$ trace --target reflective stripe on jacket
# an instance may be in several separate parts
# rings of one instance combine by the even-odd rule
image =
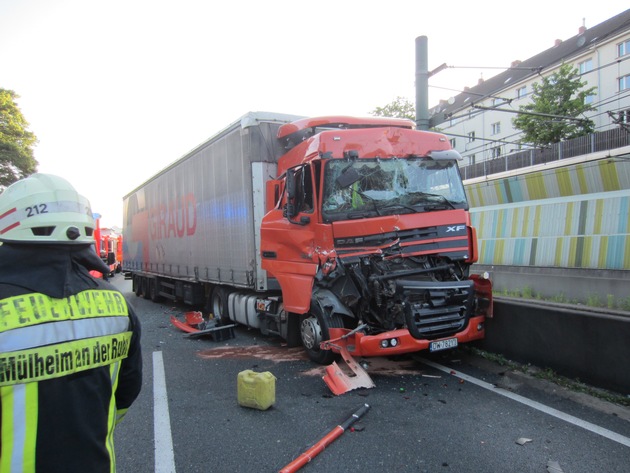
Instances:
[[[121,293],[105,283],[100,283],[98,288],[85,290],[59,300],[40,293],[23,293],[18,287],[13,295],[0,299],[0,422],[1,426],[0,473],[71,472],[115,472],[113,433],[117,418],[126,411],[138,394],[141,381],[141,362],[139,344],[139,325]],[[119,391],[122,370],[125,382]]]

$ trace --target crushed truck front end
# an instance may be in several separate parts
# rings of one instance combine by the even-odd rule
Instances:
[[[484,337],[485,317],[491,315],[492,301],[492,287],[487,275],[470,275],[470,263],[474,250],[474,234],[465,211],[452,209],[438,213],[432,212],[424,216],[423,226],[419,227],[418,214],[409,214],[376,218],[359,225],[351,222],[340,222],[332,225],[335,243],[335,270],[326,275],[318,274],[318,285],[326,296],[320,298],[324,306],[331,306],[326,299],[336,298],[352,311],[362,330],[354,332],[348,327],[330,328],[331,348],[343,344],[350,353],[361,356],[384,356],[426,350],[435,351],[447,349]]]
[[[467,212],[460,209],[425,214],[420,228],[417,214],[412,213],[372,219],[361,225],[350,222],[337,222],[332,225],[335,244],[335,270],[318,276],[318,286],[322,292],[321,296],[315,293],[316,299],[321,300],[324,307],[333,307],[329,300],[336,299],[352,312],[361,330],[353,332],[352,327],[336,327],[330,329],[331,349],[343,344],[351,354],[362,356],[383,356],[426,350],[435,351],[449,349],[484,337],[485,317],[490,315],[492,305],[491,282],[483,275],[470,275],[471,258],[475,254],[474,232],[470,226]]]
[[[288,125],[278,131],[291,150],[280,159],[277,204],[265,217],[261,228],[263,267],[278,280],[289,317],[298,317],[301,340],[312,360],[328,364],[342,348],[356,356],[379,356],[427,350],[438,351],[483,338],[485,318],[492,315],[491,283],[486,276],[471,274],[471,266],[477,259],[476,233],[470,224],[467,201],[457,163],[459,157],[442,134],[413,130],[411,125],[401,120],[371,119],[363,125],[359,119],[337,117]]]

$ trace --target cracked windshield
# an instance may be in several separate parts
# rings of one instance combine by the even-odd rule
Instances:
[[[331,221],[364,217],[370,215],[387,215],[459,208],[467,208],[467,202],[456,162],[451,160],[438,161],[424,158],[395,159],[358,159],[351,162],[331,160],[326,163],[323,208],[323,213],[326,220]]]

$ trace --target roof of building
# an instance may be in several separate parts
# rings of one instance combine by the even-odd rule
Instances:
[[[452,116],[485,98],[497,96],[504,90],[512,87],[512,84],[522,81],[581,53],[596,45],[606,41],[609,37],[630,29],[630,9],[629,9],[589,29],[582,27],[577,35],[564,41],[557,41],[556,45],[522,62],[516,62],[507,70],[486,80],[480,80],[476,86],[468,88],[448,102],[444,101],[429,111],[431,126],[435,126],[447,120]]]

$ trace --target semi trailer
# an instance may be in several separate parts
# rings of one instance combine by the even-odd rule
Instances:
[[[205,308],[205,313],[225,324],[242,324],[283,338],[289,346],[303,345],[311,360],[329,365],[342,352],[364,357],[396,355],[424,350],[439,351],[484,338],[486,317],[492,317],[492,286],[487,274],[475,274],[472,267],[478,256],[476,232],[470,223],[467,200],[458,167],[460,157],[443,134],[415,130],[413,121],[395,118],[334,116],[311,118],[264,112],[249,112],[130,192],[123,198],[123,269],[137,295],[156,301],[165,298]]]

